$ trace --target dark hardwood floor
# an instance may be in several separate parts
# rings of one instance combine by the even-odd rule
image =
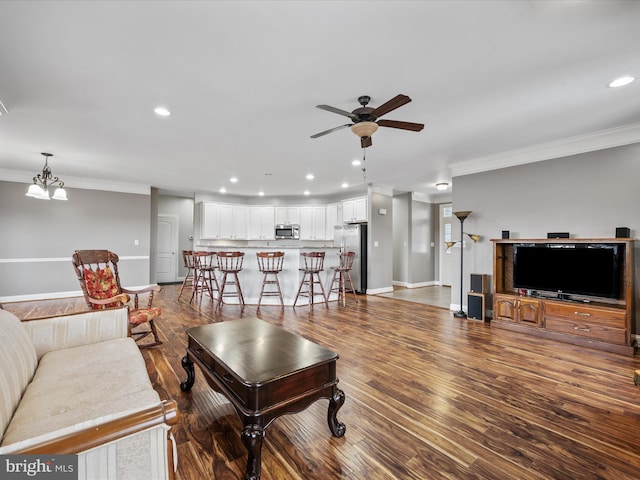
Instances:
[[[640,388],[634,387],[633,374],[640,366],[640,359],[576,347],[492,328],[489,323],[456,319],[445,309],[389,298],[362,295],[357,306],[351,299],[345,308],[332,301],[328,309],[318,304],[310,314],[305,308],[254,307],[224,306],[218,315],[206,300],[200,311],[183,301],[177,302],[178,286],[165,286],[156,301],[164,310],[158,324],[164,345],[143,351],[151,378],[161,397],[177,400],[181,416],[174,430],[179,452],[178,480],[242,478],[247,455],[240,438],[241,424],[229,402],[207,387],[198,369],[192,392],[182,393],[178,384],[187,377],[180,364],[185,348],[185,330],[192,326],[254,315],[338,352],[338,377],[347,398],[337,417],[348,426],[344,438],[333,438],[326,423],[327,401],[322,400],[300,413],[279,418],[268,428],[262,456],[262,479],[308,480],[347,479],[609,479],[640,479]],[[80,298],[51,301],[7,304],[5,308],[24,317],[85,309]]]

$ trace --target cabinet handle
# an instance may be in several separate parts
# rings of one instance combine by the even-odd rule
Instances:
[[[234,381],[232,376],[227,373],[224,373],[223,376],[223,378],[227,383],[232,384],[233,384]]]
[[[582,316],[586,317],[590,317],[591,315],[590,313],[574,311],[574,315]]]
[[[576,325],[575,327],[574,325],[574,330],[584,332],[590,332],[590,328],[586,327],[580,327]]]

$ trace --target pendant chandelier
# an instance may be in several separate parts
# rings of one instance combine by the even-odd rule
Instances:
[[[57,177],[54,177],[48,164],[48,159],[53,156],[53,154],[44,152],[40,154],[45,157],[45,164],[42,173],[33,177],[33,184],[30,186],[26,195],[38,199],[49,200],[50,198],[67,201],[66,191],[64,189],[64,182]],[[53,187],[57,187],[52,197],[50,196],[49,187]]]

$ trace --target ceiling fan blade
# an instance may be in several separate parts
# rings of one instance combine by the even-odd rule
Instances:
[[[386,120],[384,119],[377,122],[379,126],[394,128],[407,130],[419,132],[424,129],[424,124],[408,122],[392,120]]]
[[[370,113],[378,118],[410,102],[411,102],[411,98],[402,94],[397,95],[397,96],[378,107]]]
[[[368,137],[361,137],[361,147],[364,148],[370,147],[372,144],[372,140],[370,136]]]
[[[350,118],[355,121],[359,120],[358,116],[353,114],[353,113],[343,110],[327,105],[317,105],[316,108],[346,116]]]
[[[310,138],[317,138],[333,132],[344,128],[347,127],[351,126],[351,124],[346,124],[318,133],[313,135],[312,134]]]

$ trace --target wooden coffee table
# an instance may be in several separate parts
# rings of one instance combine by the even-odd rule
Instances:
[[[336,366],[337,354],[314,343],[256,318],[243,318],[235,320],[195,327],[188,330],[188,346],[182,364],[187,373],[187,380],[181,383],[181,389],[189,392],[195,381],[194,363],[198,365],[210,387],[224,395],[233,405],[243,423],[241,438],[248,451],[248,460],[244,480],[256,480],[260,478],[261,466],[261,451],[265,430],[275,418],[283,414],[300,412],[322,397],[329,399],[327,418],[329,428],[334,437],[344,436],[346,426],[337,420],[337,413],[345,401],[344,392],[337,388]]]

